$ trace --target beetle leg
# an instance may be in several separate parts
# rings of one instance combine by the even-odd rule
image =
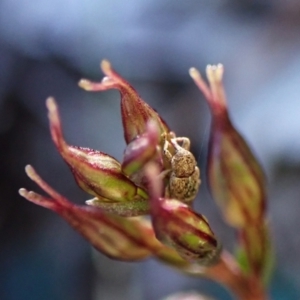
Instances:
[[[177,137],[173,139],[172,138],[172,143],[175,148],[178,149],[176,148],[180,147],[184,149],[189,151],[190,149],[190,140],[188,138],[184,137]],[[181,143],[181,146],[178,145],[178,143]]]

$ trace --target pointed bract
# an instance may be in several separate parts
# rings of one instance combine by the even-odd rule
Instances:
[[[150,121],[155,122],[161,134],[170,131],[167,125],[155,110],[150,107],[147,103],[143,101],[133,87],[129,83],[113,70],[109,62],[104,59],[101,64],[102,71],[106,75],[100,83],[95,83],[88,80],[84,79],[79,82],[79,86],[88,91],[102,91],[112,89],[118,89],[121,95],[121,110],[124,133],[125,140],[127,144],[129,143],[138,136],[143,134],[146,130],[147,123]]]

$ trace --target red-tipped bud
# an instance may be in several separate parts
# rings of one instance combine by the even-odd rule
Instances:
[[[215,66],[208,66],[206,72],[211,87],[207,86],[196,69],[192,68],[189,73],[203,93],[210,107],[212,115],[212,124],[211,128],[209,150],[208,173],[209,182],[213,196],[221,207],[224,216],[227,222],[233,226],[239,228],[247,226],[247,224],[259,224],[264,216],[265,210],[265,201],[266,195],[264,174],[259,164],[243,138],[234,127],[231,122],[228,113],[224,90],[222,82],[223,68],[222,64]]]
[[[66,143],[63,137],[59,115],[57,106],[54,99],[50,98],[46,101],[49,112],[50,127],[52,138],[58,150],[63,158],[69,166],[79,186],[88,193],[96,197],[96,198],[87,202],[91,205],[96,205],[121,215],[130,216],[148,213],[148,197],[146,191],[136,185],[128,178],[122,172],[120,163],[112,157],[104,153],[90,149],[71,146]]]
[[[208,66],[206,72],[211,87],[207,86],[196,69],[191,69],[190,74],[204,95],[209,105],[212,115],[212,123],[210,136],[208,170],[208,178],[212,193],[221,208],[226,221],[232,226],[238,229],[240,237],[239,246],[246,262],[246,272],[259,277],[264,277],[267,271],[270,267],[270,261],[268,257],[271,252],[268,230],[265,226],[266,192],[265,178],[262,169],[245,141],[232,124],[227,109],[227,105],[222,81],[223,71],[223,65]]]
[[[138,260],[143,259],[150,255],[151,251],[143,242],[145,231],[149,231],[149,226],[145,227],[134,220],[123,218],[105,213],[100,210],[93,207],[86,207],[74,205],[62,196],[56,192],[49,186],[37,175],[32,167],[27,166],[26,171],[29,177],[37,183],[49,194],[51,198],[47,198],[34,192],[29,192],[24,189],[20,189],[20,194],[28,200],[34,203],[54,211],[62,216],[72,227],[80,233],[98,250],[107,256],[115,259],[124,260]]]
[[[206,218],[203,216],[195,212],[187,205],[175,199],[166,199],[160,197],[162,188],[157,169],[152,163],[146,169],[148,179],[150,183],[151,211],[152,221],[156,236],[160,241],[170,247],[174,248],[179,254],[181,256],[188,261],[198,263],[205,266],[211,265],[217,262],[220,254],[221,247],[210,227]]]
[[[50,197],[46,197],[25,189],[20,189],[19,194],[31,202],[54,211],[60,215],[77,231],[100,252],[109,257],[117,260],[134,261],[140,260],[145,258],[152,254],[164,262],[177,267],[182,268],[188,267],[188,263],[181,259],[176,252],[160,243],[155,237],[151,224],[148,220],[141,218],[125,218],[109,214],[95,207],[74,205],[48,185],[35,171],[31,166],[26,166],[26,174],[43,189]]]
[[[102,71],[106,75],[100,83],[95,83],[84,79],[79,82],[79,86],[88,91],[102,91],[112,89],[118,89],[121,95],[121,109],[124,132],[124,136],[127,144],[129,143],[138,136],[142,135],[146,130],[147,123],[151,121],[155,122],[159,128],[160,134],[169,132],[169,128],[156,111],[151,108],[148,104],[143,101],[132,86],[118,74],[113,70],[109,62],[104,59],[101,64]]]

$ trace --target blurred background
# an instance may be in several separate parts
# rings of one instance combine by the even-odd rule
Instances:
[[[90,0],[85,1],[71,0],[1,0],[0,5],[0,201],[0,300],[120,300],[156,300],[178,291],[198,290],[217,299],[231,299],[224,289],[206,280],[188,278],[152,260],[133,264],[111,261],[97,252],[62,220],[51,212],[31,204],[18,195],[19,187],[39,190],[25,175],[24,166],[29,163],[57,190],[76,203],[83,203],[88,197],[75,185],[72,175],[58,154],[50,138],[45,100],[50,95],[56,98],[60,109],[66,138],[69,143],[101,150],[121,159],[124,146],[119,104],[119,94],[115,91],[93,94],[82,91],[76,84],[83,77],[100,80],[102,76],[98,63],[104,58],[109,59],[120,74],[129,80],[148,103],[159,111],[177,135],[191,137],[193,151],[202,169],[202,185],[196,208],[207,216],[214,230],[227,248],[232,249],[234,233],[226,227],[207,189],[204,169],[209,131],[209,112],[201,94],[188,76],[188,69],[193,65],[203,72],[207,64],[223,63],[225,67],[225,83],[231,116],[238,129],[246,138],[263,164],[269,179],[269,213],[274,243],[276,248],[277,264],[270,290],[273,299],[300,299],[300,217],[300,1],[290,0],[236,0],[218,1],[188,0],[184,1]]]

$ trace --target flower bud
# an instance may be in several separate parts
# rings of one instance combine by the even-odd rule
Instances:
[[[144,228],[138,228],[137,223],[133,220],[112,215],[105,213],[98,209],[93,207],[86,207],[74,205],[62,196],[57,193],[40,178],[32,167],[27,166],[26,171],[29,177],[33,180],[43,189],[49,194],[51,198],[47,198],[33,192],[29,192],[24,189],[19,190],[21,195],[30,201],[54,211],[62,216],[67,222],[84,236],[95,248],[111,258],[123,260],[137,260],[142,259],[152,254],[145,246],[138,242],[137,236],[143,237],[141,231]]]
[[[176,252],[160,243],[155,237],[153,230],[149,221],[140,217],[136,218],[125,218],[107,213],[100,209],[90,206],[79,206],[70,202],[52,188],[39,176],[31,166],[26,166],[25,170],[28,176],[44,190],[51,198],[43,196],[31,191],[30,192],[23,188],[19,190],[20,195],[32,202],[36,204],[54,211],[62,217],[77,231],[99,251],[110,258],[127,261],[136,261],[146,258],[150,255],[154,255],[163,262],[179,268],[183,268],[188,267],[188,263],[181,259]]]
[[[135,184],[123,174],[120,163],[112,157],[104,153],[87,148],[69,146],[65,141],[63,137],[59,115],[57,106],[54,99],[50,98],[46,100],[49,113],[50,127],[52,138],[59,152],[70,168],[78,185],[86,192],[97,198],[87,202],[91,205],[96,205],[115,213],[122,215],[129,216],[148,213],[148,196],[145,190]]]
[[[208,266],[217,262],[221,248],[212,231],[205,217],[191,210],[190,207],[175,199],[165,199],[161,198],[159,201],[160,208],[154,213],[153,211],[153,225],[158,239],[170,247],[172,247],[185,259],[191,262],[196,262],[202,265]]]
[[[118,89],[121,95],[121,110],[124,133],[125,140],[127,144],[129,143],[138,136],[142,135],[146,130],[147,123],[151,120],[157,124],[160,134],[169,132],[169,129],[167,125],[155,110],[154,110],[146,103],[142,100],[133,87],[112,69],[110,64],[107,60],[103,60],[101,64],[102,71],[106,75],[100,83],[95,83],[88,80],[84,79],[79,82],[79,86],[88,91],[102,91],[112,89]]]
[[[223,65],[207,66],[207,75],[210,85],[210,89],[205,83],[196,69],[192,68],[189,73],[203,93],[209,105],[212,115],[212,122],[210,136],[208,166],[208,178],[212,194],[219,205],[227,222],[233,227],[240,228],[247,226],[247,224],[259,224],[264,217],[266,203],[265,178],[262,170],[259,164],[243,138],[234,127],[231,122],[228,113],[224,89],[222,83]]]
[[[151,212],[153,227],[157,238],[166,245],[175,249],[181,257],[190,262],[195,262],[204,266],[212,265],[218,261],[221,247],[210,227],[206,218],[200,214],[196,213],[187,205],[177,200],[161,198],[161,182],[159,182],[158,171],[155,165],[152,164],[147,166],[146,170],[148,179],[150,183],[150,187],[149,191],[151,199]]]
[[[225,219],[229,224],[237,229],[240,237],[239,242],[239,251],[243,254],[247,267],[244,268],[245,272],[259,278],[263,278],[270,268],[271,263],[269,257],[272,252],[272,248],[270,243],[268,229],[265,225],[266,197],[266,187],[264,174],[258,162],[245,141],[232,124],[227,109],[225,94],[222,82],[223,70],[222,64],[215,66],[208,66],[206,72],[211,87],[207,86],[196,69],[191,69],[190,74],[204,95],[209,105],[212,116],[212,122],[210,135],[208,165],[208,178],[212,194],[219,205]]]

